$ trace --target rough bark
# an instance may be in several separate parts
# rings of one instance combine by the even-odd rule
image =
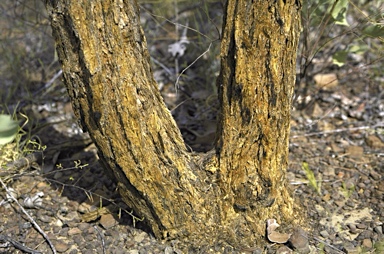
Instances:
[[[218,82],[221,108],[216,149],[206,154],[197,154],[188,152],[178,129],[159,92],[151,72],[145,38],[139,24],[139,13],[136,1],[88,0],[78,1],[63,0],[59,1],[46,1],[66,85],[73,104],[74,111],[84,129],[88,132],[98,148],[100,158],[107,170],[113,173],[119,183],[119,190],[125,202],[143,217],[158,238],[189,240],[191,246],[212,245],[218,241],[239,249],[252,246],[264,239],[266,218],[275,218],[282,223],[296,220],[293,200],[287,190],[285,175],[287,166],[290,108],[295,76],[296,50],[299,33],[299,1],[289,0],[271,1],[229,0],[223,29],[222,48],[222,69]]]

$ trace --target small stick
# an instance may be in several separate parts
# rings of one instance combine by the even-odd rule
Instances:
[[[102,246],[103,254],[104,254],[106,253],[105,246],[104,238],[101,233],[98,229],[96,225],[95,224],[94,228],[97,232],[100,237],[101,242]]]
[[[22,211],[27,217],[29,221],[33,224],[35,228],[44,238],[47,242],[51,249],[54,254],[56,254],[56,250],[54,246],[50,240],[48,236],[39,226],[35,221],[27,212],[23,207],[11,193],[6,186],[0,177],[0,182],[8,194],[11,199],[19,206]]]
[[[18,249],[26,253],[37,254],[41,254],[41,252],[37,251],[25,246],[21,243],[12,239],[11,238],[4,235],[0,235],[0,241],[8,242],[9,243],[17,249]]]

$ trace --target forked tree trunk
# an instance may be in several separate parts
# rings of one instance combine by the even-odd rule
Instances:
[[[152,76],[145,37],[139,23],[139,13],[136,1],[89,0],[78,1],[46,1],[68,92],[72,100],[74,110],[84,129],[89,132],[99,151],[100,158],[105,166],[117,178],[119,190],[125,202],[143,217],[158,238],[189,240],[191,246],[212,245],[219,242],[238,248],[251,247],[265,238],[265,221],[272,217],[285,225],[299,221],[293,200],[287,190],[285,175],[287,167],[291,100],[295,81],[296,51],[299,34],[299,0],[262,1],[240,0],[229,0],[226,7],[221,48],[222,67],[218,83],[221,108],[215,150],[205,154],[188,153],[178,128],[164,102]]]

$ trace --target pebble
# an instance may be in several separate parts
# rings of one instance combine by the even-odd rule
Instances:
[[[356,239],[358,240],[362,240],[367,238],[371,238],[371,237],[373,233],[373,232],[369,230],[365,230],[361,232]]]
[[[377,181],[381,179],[381,175],[375,171],[373,170],[371,170],[370,173],[369,173],[372,178]]]
[[[145,232],[142,232],[138,233],[138,234],[134,236],[134,241],[140,243],[144,240],[147,235]]]
[[[68,236],[71,236],[75,235],[83,233],[82,232],[79,228],[75,227],[76,228],[71,228],[68,232]]]
[[[56,220],[54,225],[61,228],[64,224],[60,219],[58,219]]]
[[[357,248],[352,244],[350,242],[346,242],[346,244],[345,242],[343,248],[345,252],[345,253],[350,254],[359,254],[359,252],[358,248]],[[335,252],[330,252],[333,253]]]
[[[363,246],[368,249],[372,249],[373,245],[371,239],[367,238],[363,240],[362,243]]]
[[[53,217],[50,217],[46,215],[40,215],[39,218],[39,220],[46,223],[50,223],[52,218]]]
[[[374,230],[377,234],[382,235],[383,233],[383,228],[380,224],[380,226],[376,226],[374,229]]]
[[[369,135],[371,136],[366,137],[365,142],[366,140],[367,145],[370,146],[370,147],[375,149],[384,148],[384,144],[379,138],[374,135]]]
[[[105,229],[108,229],[118,224],[117,220],[116,220],[112,214],[105,214],[101,216],[100,221],[101,226]]]
[[[58,243],[54,245],[56,249],[57,252],[61,253],[67,251],[70,247],[70,245],[60,241],[61,242],[56,242]]]
[[[364,154],[364,148],[360,146],[350,146],[346,148],[346,153],[351,157],[356,159],[361,158]]]
[[[67,227],[64,228],[63,227],[59,233],[60,236],[64,236],[64,237],[68,235],[69,228]]]
[[[359,223],[355,226],[359,229],[365,229],[368,227],[366,225],[362,223]]]
[[[329,237],[329,233],[325,230],[324,230],[320,232],[320,234],[323,238],[327,239]]]
[[[299,228],[295,228],[289,240],[289,241],[294,248],[294,249],[298,251],[299,253],[304,254],[310,253],[309,243],[308,240],[308,236],[306,232],[303,229]]]
[[[292,253],[292,250],[290,249],[286,246],[281,246],[283,247],[278,248],[275,253],[278,254],[288,254]]]
[[[78,225],[77,227],[82,231],[86,231],[90,226],[88,223],[83,222],[79,224]]]
[[[357,233],[357,228],[355,224],[350,223],[349,225],[348,223],[349,231],[350,233],[355,234]]]

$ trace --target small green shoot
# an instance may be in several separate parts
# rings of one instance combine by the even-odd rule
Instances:
[[[343,182],[341,188],[340,187],[342,195],[347,199],[350,197],[355,190],[355,186],[353,186],[349,188],[348,189],[345,183],[345,182]]]
[[[310,169],[308,164],[307,162],[303,162],[302,165],[302,169],[303,169],[306,176],[309,182],[308,183],[317,193],[321,195],[321,181],[317,181],[317,180],[315,177],[314,172]]]

